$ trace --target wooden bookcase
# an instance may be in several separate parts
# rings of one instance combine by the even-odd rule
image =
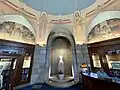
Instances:
[[[19,85],[23,84],[28,83],[30,82],[32,67],[34,52],[34,50],[35,46],[30,44],[21,43],[12,41],[4,40],[0,39],[0,58],[1,62],[8,62],[4,60],[9,59],[11,60],[11,62],[9,70],[9,74],[5,80],[9,80],[5,83],[9,82],[8,83],[11,89],[12,90],[12,88],[18,85]],[[8,88],[7,86],[6,88]]]

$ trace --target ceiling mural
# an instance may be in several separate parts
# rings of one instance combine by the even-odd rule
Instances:
[[[5,22],[1,24],[0,25],[0,39],[10,40],[20,42],[32,44],[35,44],[35,38],[31,31],[26,27],[20,24],[13,22]]]
[[[90,43],[102,41],[106,40],[120,37],[120,18],[113,18],[115,19],[110,19],[103,22],[95,26],[91,31],[88,36],[88,42]]]
[[[94,3],[95,3],[96,0],[58,0],[60,1],[56,0],[19,0],[21,1],[28,5],[29,6],[30,6],[35,9],[41,12],[47,12],[48,14],[55,15],[66,15],[74,13],[74,11],[79,10],[79,11],[88,7]]]

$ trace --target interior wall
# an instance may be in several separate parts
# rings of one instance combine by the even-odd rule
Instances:
[[[71,71],[72,73],[72,52],[70,43],[66,38],[62,37],[59,37],[57,38],[54,40],[53,40],[52,44],[51,48],[52,46],[51,53],[51,74],[57,74],[58,73],[58,69],[59,57],[61,54],[63,56],[64,66],[64,70],[65,74],[67,74],[72,75]]]
[[[32,71],[31,76],[31,80],[30,84],[40,83],[44,83],[44,76],[46,79],[47,77],[45,77],[44,73],[46,71],[44,66],[45,64],[45,59],[46,51],[46,47],[42,47],[36,44],[35,46],[34,57]]]
[[[48,32],[47,35],[48,35],[50,31],[51,31],[53,26],[57,24],[51,21],[57,21],[56,23],[58,24],[60,20],[61,23],[61,19],[64,23],[62,24],[69,24],[73,27],[71,28],[75,28],[75,23],[73,23],[77,19],[73,14],[60,16],[60,17],[52,15],[50,15],[48,14],[46,18],[43,20],[42,18],[43,22],[39,22],[42,20],[39,20],[41,16],[40,11],[35,11],[37,10],[33,9],[25,4],[24,3],[20,3],[19,0],[2,0],[0,3],[0,11],[4,14],[16,14],[21,15],[28,19],[28,20],[32,25],[35,30],[36,36],[36,43],[41,45],[46,44],[47,41],[45,40],[47,39],[46,36],[42,38],[44,39],[42,41],[40,36],[41,35],[39,35],[43,27],[44,28],[46,29],[44,31]],[[89,30],[91,30],[88,26],[90,25],[92,21],[98,13],[105,11],[109,11],[120,10],[119,6],[120,2],[119,0],[96,0],[96,2],[89,7],[85,9],[82,10],[79,20],[81,20],[78,22],[83,22],[83,25],[86,25],[81,30],[85,32],[86,33],[77,33],[79,37],[77,38],[81,38],[83,34],[85,34],[84,37],[85,38],[87,39],[87,34],[88,36]],[[87,42],[85,39],[85,42],[82,41],[82,42],[75,40],[77,44],[78,44],[82,45],[80,44],[85,43]],[[76,36],[76,29],[75,31],[74,29],[72,34],[73,34],[75,38]],[[66,19],[67,20],[70,19],[70,23],[66,23]],[[43,23],[46,23],[46,22],[43,21],[47,21],[47,23],[47,25],[43,25]],[[81,26],[81,25],[82,24],[78,25]],[[20,12],[21,10],[21,14]],[[9,2],[11,3],[8,3]],[[79,31],[79,28],[78,29]]]

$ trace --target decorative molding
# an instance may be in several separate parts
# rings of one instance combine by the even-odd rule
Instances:
[[[24,8],[23,6],[27,7],[29,7],[23,3],[22,4],[21,6],[22,6],[22,7],[21,7],[11,1],[12,0],[5,0],[7,1],[2,2],[4,1],[1,2],[9,6],[15,10],[30,17],[36,19],[36,15],[31,12],[30,12]],[[19,3],[21,3],[20,1]],[[30,6],[29,8],[31,8]]]
[[[69,24],[73,22],[69,19],[60,19],[58,20],[51,20],[50,23],[53,24]]]
[[[0,0],[2,2],[3,2],[11,7],[16,10],[17,10],[18,12],[21,7],[23,11],[24,10],[26,12],[21,12],[24,14],[35,19],[38,17],[36,17],[37,15],[40,11],[38,11],[27,5],[19,1],[9,0]],[[115,2],[115,0],[104,0],[105,2],[101,5],[103,9],[103,5],[104,7],[109,6]],[[92,10],[88,12],[86,14],[88,17],[94,14],[96,10],[97,7]],[[82,13],[86,13],[84,12],[86,9],[83,9],[82,12]],[[28,8],[31,10],[29,11],[24,8]],[[18,5],[16,3],[15,2],[21,3]],[[96,1],[96,5],[98,2],[99,1]],[[35,15],[34,11],[35,12],[37,13]],[[93,5],[92,3],[91,7]],[[68,15],[63,15],[66,16]],[[33,10],[34,12],[32,12]],[[99,6],[99,5],[98,4],[98,6]],[[23,7],[24,6],[26,7]],[[89,8],[89,7],[88,6],[88,8]],[[72,16],[72,15],[71,14],[71,16]]]
[[[86,16],[89,17],[95,14],[100,12],[98,9],[99,6],[101,6],[101,10],[102,10],[111,5],[115,3],[117,1],[115,0],[108,0],[102,4],[97,6],[97,7],[86,13]],[[97,11],[96,12],[96,10],[97,10]]]

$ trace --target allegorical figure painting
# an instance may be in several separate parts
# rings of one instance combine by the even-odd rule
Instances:
[[[10,40],[15,41],[26,43],[33,44],[35,43],[35,37],[31,31],[26,27],[20,24],[13,22],[5,22],[1,24],[0,25],[0,39]]]
[[[82,29],[83,29],[84,20],[83,17],[82,17],[80,12],[78,11],[77,10],[74,14],[74,36],[76,37],[76,41],[83,41],[83,40],[84,35],[83,37],[84,33]]]
[[[40,39],[44,40],[46,37],[48,33],[47,28],[48,22],[47,17],[47,13],[43,12],[42,11],[41,16],[39,20],[39,35]]]
[[[119,18],[115,18],[113,19],[107,20],[95,26],[91,31],[88,36],[88,41],[89,43],[102,41],[106,40],[120,37],[120,19]]]

